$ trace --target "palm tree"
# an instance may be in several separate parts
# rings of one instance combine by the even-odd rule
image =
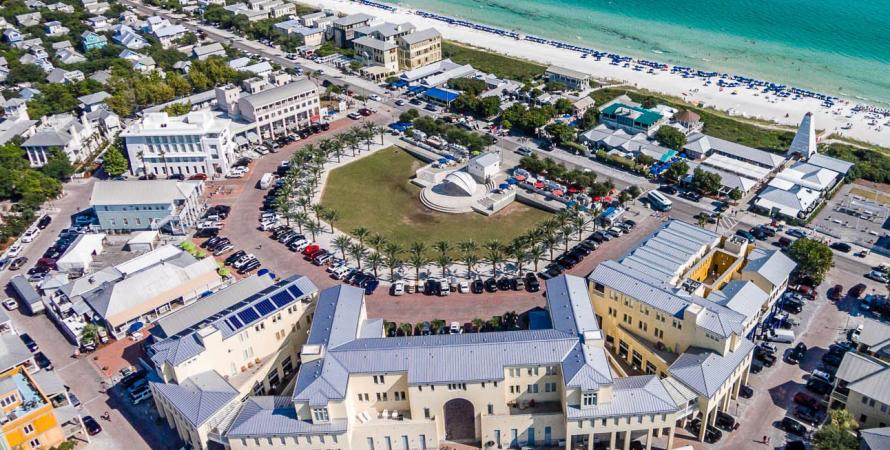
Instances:
[[[376,123],[370,121],[364,122],[364,129],[369,148],[370,150],[370,145],[371,139],[375,137],[379,129]],[[381,136],[381,145],[382,143],[382,133]]]
[[[468,275],[472,273],[472,269],[475,264],[478,263],[479,257],[475,254],[478,250],[478,244],[474,241],[471,240],[458,243],[458,248],[461,253],[461,260],[467,265],[468,271]]]
[[[488,324],[491,329],[497,331],[501,329],[502,325],[502,320],[501,316],[494,316],[489,320]]]
[[[372,248],[379,251],[385,244],[387,240],[383,236],[378,233],[373,233],[368,240],[368,245]]]
[[[325,212],[325,208],[320,204],[314,204],[311,208],[314,214],[315,214],[316,222],[320,227],[321,224],[321,217],[324,213]]]
[[[360,140],[358,136],[351,130],[339,134],[339,138],[344,145],[344,147],[349,147],[351,150],[353,158],[356,156],[356,151],[358,144]]]
[[[415,269],[416,280],[419,280],[419,273],[421,268],[425,267],[428,263],[429,259],[426,253],[427,252],[426,245],[421,242],[413,242],[410,248],[408,261]]]
[[[476,318],[472,320],[472,324],[476,331],[477,332],[481,332],[485,324],[484,320],[480,318]]]
[[[358,239],[360,244],[364,244],[365,240],[368,236],[371,233],[367,229],[363,227],[360,227],[353,230],[352,229],[352,234]]]
[[[430,322],[431,326],[431,328],[434,334],[439,334],[446,324],[444,320],[439,319],[435,319]]]
[[[402,268],[404,264],[404,260],[400,255],[396,254],[395,256],[387,257],[385,261],[385,265],[389,268],[390,274],[390,281],[395,281],[394,272]]]
[[[362,262],[367,254],[367,248],[361,243],[350,245],[349,250],[350,255],[356,260],[358,269],[361,270],[362,266]]]
[[[468,278],[473,272],[473,267],[478,264],[480,259],[479,256],[474,253],[470,253],[463,256],[462,258],[463,262],[467,265],[468,271]]]
[[[526,250],[525,246],[518,242],[513,243],[507,247],[507,252],[511,257],[515,259],[517,266],[517,272],[520,277],[522,276],[522,267],[523,263],[526,259],[528,254]]]
[[[348,236],[344,235],[340,235],[335,238],[332,242],[332,246],[337,250],[341,252],[343,260],[347,260],[347,256],[346,254],[349,250],[352,244],[351,240]]]
[[[293,222],[297,224],[299,233],[303,234],[303,227],[309,224],[311,220],[310,219],[307,213],[294,210],[290,218]]]
[[[140,159],[141,163],[141,167],[143,171],[143,175],[148,179],[148,171],[145,162],[144,152],[142,151],[138,151],[136,156]]]
[[[483,246],[487,251],[487,255],[489,263],[493,265],[493,276],[495,276],[497,272],[497,267],[500,262],[503,262],[503,247],[501,243],[495,240],[491,240],[486,242]]]
[[[385,262],[384,258],[380,253],[376,252],[372,252],[367,255],[365,259],[368,265],[372,268],[375,278],[378,276],[378,268],[386,263]]]
[[[334,222],[339,218],[339,214],[334,209],[329,209],[324,211],[323,210],[322,218],[330,225],[331,229],[331,233],[334,233]]]
[[[448,267],[452,264],[453,258],[447,253],[440,253],[436,258],[437,264],[441,267],[442,271],[442,277],[445,278],[446,276],[446,271]]]
[[[447,254],[451,249],[450,243],[447,241],[438,241],[433,244],[433,249],[437,251],[441,255]]]
[[[409,336],[413,335],[413,330],[414,328],[412,324],[408,323],[402,323],[399,327],[399,328],[402,332],[404,336]]]
[[[301,196],[296,199],[296,204],[302,208],[304,213],[308,213],[308,209],[311,205],[312,203],[309,197],[307,196]]]
[[[572,223],[576,229],[578,233],[578,238],[579,242],[582,238],[582,235],[584,228],[588,223],[588,217],[581,213],[577,212],[572,217]]]
[[[528,257],[533,261],[534,265],[534,271],[537,272],[538,270],[539,260],[543,257],[545,253],[545,248],[541,245],[533,245],[529,250]]]
[[[554,250],[556,246],[560,241],[559,236],[555,233],[551,232],[544,235],[542,241],[549,250],[550,260],[552,261],[554,258]]]
[[[561,232],[563,239],[564,239],[565,251],[568,251],[569,247],[569,243],[571,238],[572,233],[574,232],[574,228],[570,223],[562,227]]]
[[[164,165],[164,172],[166,177],[169,177],[171,174],[169,170],[169,168],[167,164],[166,153],[164,150],[160,150],[159,153],[160,156]]]
[[[319,224],[311,221],[305,225],[306,229],[311,235],[314,242],[317,238],[317,234],[323,232],[323,227]]]

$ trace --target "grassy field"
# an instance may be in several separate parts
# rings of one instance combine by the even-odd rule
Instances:
[[[530,80],[543,74],[547,67],[527,61],[509,57],[483,50],[475,49],[448,41],[443,41],[443,58],[449,58],[460,64],[469,64],[479,70],[491,73],[501,78],[505,78],[524,81]]]
[[[871,200],[876,200],[886,204],[890,204],[890,195],[882,193],[877,194],[873,191],[868,190],[855,187],[850,189],[850,194],[865,198]]]
[[[340,216],[334,226],[346,232],[363,226],[373,233],[378,233],[390,240],[407,246],[416,241],[430,243],[442,240],[448,241],[455,245],[461,241],[473,240],[480,244],[487,240],[495,239],[505,243],[547,218],[550,214],[515,202],[495,215],[487,217],[477,213],[451,214],[434,212],[421,205],[418,196],[420,188],[410,183],[409,179],[423,163],[403,150],[395,147],[379,150],[376,154],[334,170],[329,176],[322,198],[323,206],[337,211]]]

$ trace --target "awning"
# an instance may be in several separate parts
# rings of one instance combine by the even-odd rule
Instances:
[[[505,189],[509,188],[510,185],[507,183],[502,183],[499,185],[499,189]]]
[[[435,100],[445,103],[449,103],[453,101],[459,97],[459,93],[452,91],[439,88],[432,88],[427,90],[424,95]]]
[[[417,86],[412,86],[407,89],[408,92],[413,93],[420,93],[425,91],[428,89],[424,86],[416,85]]]
[[[129,327],[127,332],[128,334],[137,332],[143,328],[144,328],[144,323],[140,321],[139,321],[132,323]]]

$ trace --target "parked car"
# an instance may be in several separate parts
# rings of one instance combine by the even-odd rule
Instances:
[[[871,270],[866,276],[868,278],[881,283],[886,283],[890,282],[890,277],[882,271],[875,270]]]
[[[33,353],[38,352],[39,348],[38,344],[26,333],[22,333],[24,334],[20,334],[20,338],[27,348]]]
[[[50,216],[44,214],[36,224],[37,228],[42,229],[40,230],[47,228],[51,222],[52,220]]]
[[[814,409],[804,405],[798,405],[795,409],[794,415],[799,419],[811,425],[815,426],[821,423],[824,419],[824,414],[822,411]]]
[[[740,388],[739,392],[739,396],[743,398],[749,399],[752,398],[754,393],[753,388],[747,385],[742,385]]]
[[[829,394],[833,388],[833,385],[822,380],[814,378],[811,378],[806,384],[806,388],[811,391],[819,395],[823,396]]]
[[[722,437],[722,432],[714,426],[707,425],[705,429],[705,442],[712,444],[718,442]],[[696,417],[690,424],[690,429],[695,435],[699,435],[701,428],[701,419]]]
[[[8,310],[14,310],[18,308],[18,304],[16,300],[12,298],[6,298],[2,303],[5,309]]]
[[[475,294],[480,294],[484,292],[484,282],[480,279],[477,278],[472,282],[471,287],[471,291]]]
[[[90,436],[94,436],[102,431],[102,428],[96,420],[91,416],[83,416],[82,419],[83,424],[87,431]]]
[[[866,285],[862,283],[859,283],[852,287],[848,293],[849,296],[855,299],[859,299],[862,295],[866,289]]]
[[[721,411],[717,411],[715,419],[715,424],[717,427],[727,431],[732,431],[736,428],[737,424],[735,417],[725,412]]]
[[[841,300],[843,297],[843,286],[839,284],[836,284],[833,288],[829,290],[829,298],[836,301]]]
[[[851,251],[852,250],[852,246],[850,244],[842,242],[834,242],[829,246],[833,249],[839,251],[843,253],[847,253]]]
[[[538,292],[540,288],[540,283],[537,278],[533,272],[528,272],[525,277],[525,282],[526,290],[530,292]]]
[[[516,153],[522,156],[531,156],[532,152],[529,148],[525,147],[521,147],[517,148]]]
[[[673,185],[663,185],[658,188],[658,190],[668,194],[675,195],[678,193],[678,189]]]
[[[805,392],[798,392],[793,398],[793,402],[800,405],[803,405],[815,410],[821,410],[826,408],[822,403],[822,401],[810,395]]]
[[[793,228],[789,228],[784,232],[788,235],[797,238],[802,238],[806,237],[806,233],[804,231],[797,229]]]
[[[28,262],[28,258],[23,256],[15,259],[12,262],[9,266],[9,270],[13,271],[21,269]]]
[[[755,239],[755,236],[751,233],[745,230],[738,230],[735,234],[744,238],[750,243],[754,243]]]
[[[497,281],[493,278],[488,278],[485,282],[484,286],[486,291],[490,293],[492,293],[497,292],[498,286],[498,285]]]
[[[52,371],[54,367],[51,361],[41,352],[35,352],[34,356],[35,361],[39,368],[49,371]]]
[[[807,431],[806,427],[792,418],[788,417],[784,417],[780,423],[780,428],[785,431],[791,434],[802,436],[806,435]]]

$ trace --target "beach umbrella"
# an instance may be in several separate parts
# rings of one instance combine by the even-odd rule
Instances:
[[[447,159],[443,158],[439,158],[441,159],[438,159],[438,163],[443,164],[447,163]]]
[[[524,181],[526,178],[526,176],[522,175],[518,175],[514,176],[514,179],[520,181]]]
[[[604,201],[609,202],[613,201],[612,200],[611,197],[606,197],[605,196]]]
[[[575,193],[579,192],[577,188],[573,187],[569,187],[568,190],[569,193]]]
[[[601,201],[601,197],[597,196],[592,199],[595,201]]]
[[[544,187],[544,184],[540,182],[536,182],[534,185],[535,188],[540,189]]]
[[[513,178],[510,178],[506,180],[509,185],[513,185],[517,184],[518,181],[517,180]]]
[[[553,190],[552,193],[553,195],[558,196],[562,196],[564,195],[563,191],[559,190]]]

